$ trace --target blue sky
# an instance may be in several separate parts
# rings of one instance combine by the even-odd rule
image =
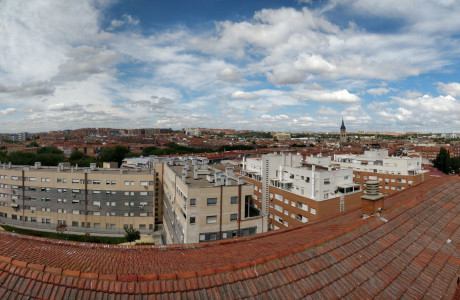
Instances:
[[[255,0],[251,1],[211,0],[164,1],[130,0],[30,1],[0,0],[0,132],[43,131],[85,127],[139,128],[146,127],[198,127],[290,131],[334,131],[339,128],[342,116],[349,131],[379,131],[460,132],[460,17],[460,2],[451,0],[429,1],[363,0],[323,1],[295,0]]]

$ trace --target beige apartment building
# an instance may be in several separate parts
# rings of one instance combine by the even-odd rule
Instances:
[[[155,164],[155,172],[159,174],[161,190],[159,194],[163,201],[163,221],[166,234],[166,240],[167,244],[194,243],[239,237],[263,232],[263,223],[264,219],[252,202],[253,186],[234,174],[232,168],[227,168],[225,172],[209,167],[205,158],[191,158],[183,157]]]
[[[151,232],[156,225],[162,222],[161,209],[159,212],[158,197],[155,199],[155,185],[158,181],[153,170],[98,168],[77,168],[64,164],[58,167],[45,167],[36,162],[35,166],[15,166],[4,164],[0,166],[0,221],[11,224],[37,228],[55,229],[57,224],[66,224],[69,230],[88,232],[123,233],[123,227],[129,227],[138,229],[143,233]]]

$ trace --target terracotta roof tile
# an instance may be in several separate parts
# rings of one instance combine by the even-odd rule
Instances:
[[[87,297],[97,299],[140,299],[147,296],[193,299],[217,299],[257,297],[270,299],[287,298],[338,298],[346,296],[350,298],[398,298],[402,296],[419,298],[425,296],[437,298],[454,294],[457,289],[456,279],[459,275],[460,265],[459,245],[460,181],[459,177],[445,177],[431,180],[386,199],[382,218],[360,219],[359,211],[289,229],[234,240],[195,245],[176,245],[159,248],[155,247],[106,246],[69,242],[60,242],[8,233],[0,232],[0,243],[5,246],[0,249],[0,294],[1,298],[18,295],[62,299]],[[41,247],[45,242],[48,247]]]

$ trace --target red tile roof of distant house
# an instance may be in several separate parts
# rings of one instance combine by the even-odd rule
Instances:
[[[0,231],[0,299],[26,297],[50,299],[89,298],[113,299],[140,296],[162,296],[172,298],[246,298],[250,297],[271,298],[300,298],[327,299],[347,296],[360,299],[380,298],[385,299],[404,298],[451,298],[455,296],[460,268],[460,176],[449,176],[429,180],[413,188],[405,190],[386,199],[384,212],[378,217],[363,219],[359,210],[317,222],[283,230],[230,240],[200,244],[161,246],[114,246],[51,240]]]

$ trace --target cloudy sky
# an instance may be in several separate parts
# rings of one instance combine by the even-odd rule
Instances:
[[[102,0],[0,0],[0,132],[42,131],[88,127],[138,128],[147,127],[199,127],[289,131],[337,131],[343,116],[348,130],[381,131],[460,132],[460,1],[450,0],[282,0],[126,0],[122,1]]]

